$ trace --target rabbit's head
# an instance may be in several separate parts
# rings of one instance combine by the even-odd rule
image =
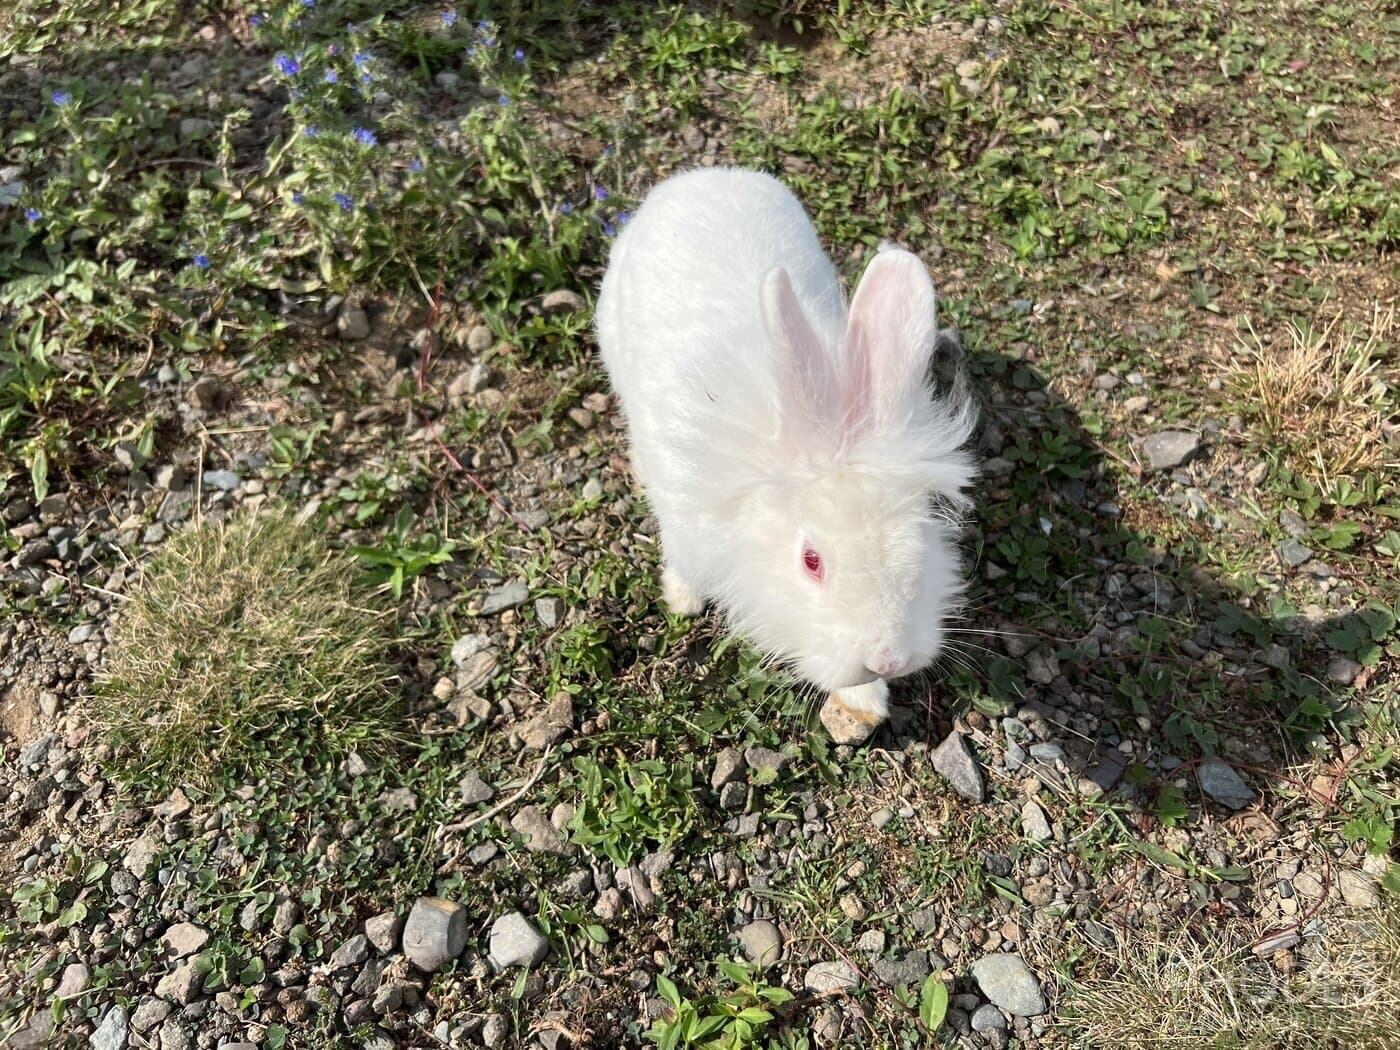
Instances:
[[[874,257],[857,288],[840,338],[823,338],[809,321],[785,271],[775,268],[763,282],[762,308],[777,390],[777,437],[765,463],[736,494],[734,561],[724,602],[736,626],[820,688],[834,690],[909,674],[930,665],[943,645],[944,625],[963,589],[956,514],[965,506],[975,467],[964,446],[975,422],[975,409],[963,388],[937,400],[926,380],[936,335],[934,288],[922,263],[908,251],[886,250]]]

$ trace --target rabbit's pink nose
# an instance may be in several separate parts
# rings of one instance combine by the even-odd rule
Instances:
[[[890,678],[897,677],[904,667],[907,661],[903,655],[888,647],[882,647],[874,652],[866,661],[867,670],[882,678]]]

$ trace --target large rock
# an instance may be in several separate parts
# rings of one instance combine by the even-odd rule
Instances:
[[[1018,954],[996,953],[982,958],[972,964],[971,971],[980,988],[990,1001],[1013,1015],[1030,1017],[1045,1013],[1047,1008],[1039,983]]]
[[[404,953],[416,967],[426,972],[437,971],[448,962],[460,956],[467,943],[466,909],[459,904],[445,899],[424,897],[415,902],[405,923],[402,939]]]
[[[549,951],[549,942],[531,922],[519,912],[510,912],[498,918],[492,925],[489,941],[489,961],[498,972],[512,966],[533,967],[543,960]]]
[[[860,719],[854,715],[831,694],[827,698],[820,709],[819,716],[821,722],[834,743],[855,746],[865,743],[879,727],[879,723]]]

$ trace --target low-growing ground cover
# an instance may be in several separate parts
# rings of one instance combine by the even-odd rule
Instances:
[[[426,5],[356,2],[48,4],[24,0],[0,17],[0,537],[0,872],[0,1043],[104,1046],[1388,1046],[1399,1001],[1395,675],[1400,568],[1396,318],[1398,22],[1383,4],[849,3]],[[974,585],[957,643],[937,672],[902,687],[896,717],[865,744],[832,741],[806,695],[713,622],[670,619],[659,604],[652,526],[634,495],[588,326],[609,241],[653,181],[690,164],[764,166],[794,186],[848,278],[886,236],[927,260],[982,407],[983,480],[965,544]]]

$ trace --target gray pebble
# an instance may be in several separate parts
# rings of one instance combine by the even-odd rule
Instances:
[[[533,967],[543,960],[549,951],[549,942],[529,920],[519,912],[510,912],[497,919],[492,925],[489,941],[489,959],[493,967],[499,972],[511,966]]]
[[[981,803],[985,790],[982,772],[963,735],[954,730],[944,739],[931,755],[931,762],[935,770],[947,779],[957,793],[970,800]]]

